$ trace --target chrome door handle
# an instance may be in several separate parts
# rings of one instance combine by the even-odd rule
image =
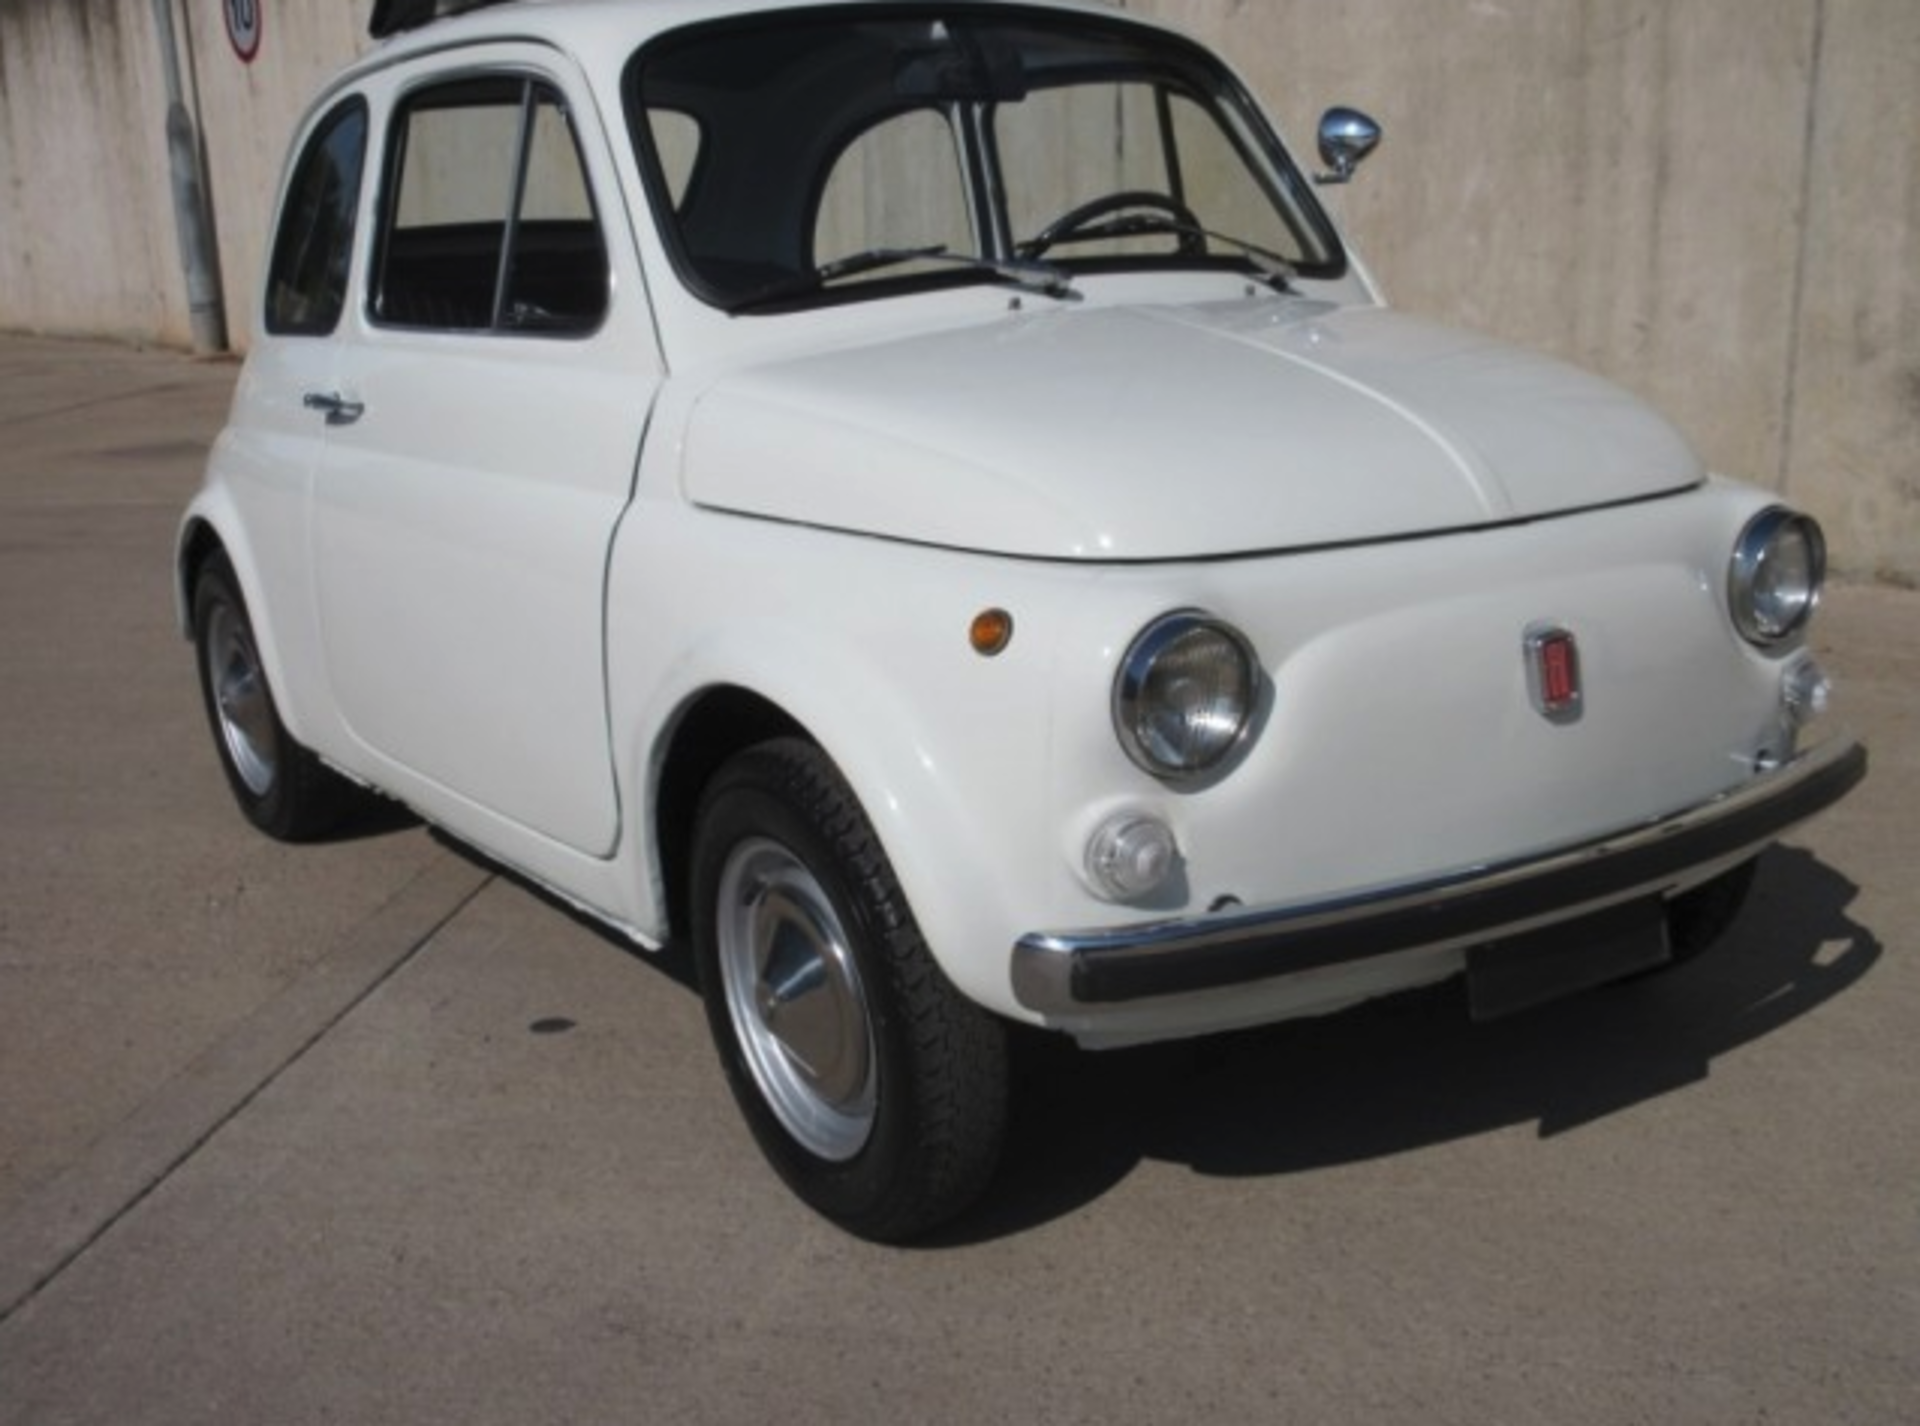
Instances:
[[[364,413],[365,407],[363,402],[346,399],[337,392],[307,392],[303,398],[303,405],[306,409],[324,412],[326,423],[330,426],[348,425],[357,421]]]

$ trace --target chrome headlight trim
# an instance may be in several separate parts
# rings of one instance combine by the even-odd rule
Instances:
[[[1117,669],[1111,699],[1112,720],[1121,747],[1138,767],[1164,782],[1181,783],[1199,779],[1219,769],[1246,741],[1259,704],[1261,665],[1249,640],[1236,628],[1199,610],[1183,609],[1158,616],[1137,635]],[[1191,674],[1183,680],[1166,672],[1169,658],[1187,660]],[[1174,691],[1198,698],[1190,707],[1176,707],[1166,700]],[[1196,690],[1193,677],[1203,680]]]
[[[1734,625],[1744,639],[1765,651],[1782,647],[1802,632],[1818,604],[1826,567],[1826,545],[1820,525],[1810,517],[1779,506],[1770,506],[1753,517],[1742,530],[1734,549],[1728,573],[1728,605]]]

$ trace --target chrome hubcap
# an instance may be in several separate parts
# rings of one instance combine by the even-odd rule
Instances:
[[[769,839],[751,839],[734,848],[723,869],[719,891],[717,951],[729,1017],[747,1064],[765,1100],[787,1132],[808,1151],[832,1162],[856,1156],[871,1134],[876,1104],[875,1057],[866,999],[847,936],[823,888],[799,858]]]
[[[224,746],[239,778],[253,796],[262,797],[270,791],[276,777],[274,714],[258,656],[246,624],[232,606],[221,602],[212,612],[208,626],[207,674]]]

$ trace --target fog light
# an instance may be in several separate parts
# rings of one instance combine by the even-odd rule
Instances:
[[[1178,860],[1178,846],[1172,830],[1157,819],[1136,813],[1126,813],[1108,819],[1092,835],[1086,853],[1086,869],[1097,891],[1111,900],[1124,901],[1145,897],[1160,888],[1173,872]]]
[[[1785,673],[1782,683],[1782,701],[1789,718],[1795,727],[1804,727],[1826,712],[1830,701],[1832,687],[1831,680],[1812,658],[1796,661]]]

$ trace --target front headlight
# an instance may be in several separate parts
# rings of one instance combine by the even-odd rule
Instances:
[[[1820,527],[1812,518],[1775,506],[1762,511],[1746,524],[1737,542],[1730,565],[1728,591],[1730,612],[1738,632],[1749,641],[1764,648],[1784,643],[1802,630],[1817,605],[1825,571],[1825,541]]]
[[[1180,611],[1156,618],[1135,640],[1117,671],[1112,700],[1113,719],[1121,746],[1138,766],[1156,777],[1174,781],[1198,777],[1219,767],[1245,739],[1255,712],[1260,686],[1259,663],[1248,641],[1233,627],[1196,611]]]

